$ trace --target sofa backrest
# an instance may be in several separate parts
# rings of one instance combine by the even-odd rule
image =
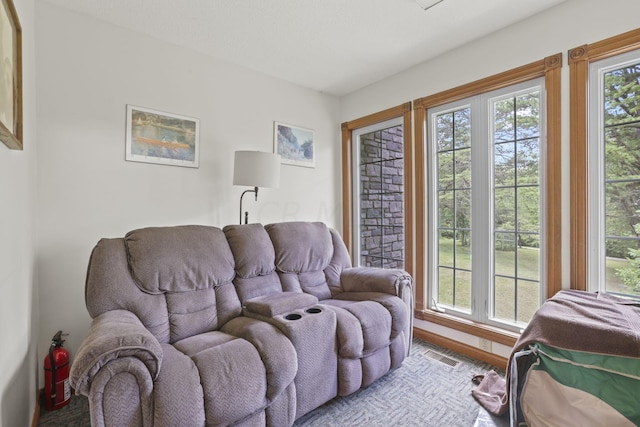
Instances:
[[[171,343],[196,334],[217,329],[241,313],[244,302],[250,299],[285,292],[306,292],[322,300],[341,292],[340,274],[343,269],[351,266],[349,255],[339,233],[320,222],[285,222],[264,226],[257,224],[226,226],[224,230],[209,226],[152,227],[131,231],[123,238],[100,240],[92,253],[88,268],[86,286],[86,303],[90,316],[95,317],[106,311],[124,309],[135,313],[160,342]]]
[[[329,298],[340,291],[340,272],[345,268],[350,266],[350,259],[344,243],[338,233],[319,222],[283,222],[264,226],[260,224],[230,225],[223,228],[235,260],[236,272],[234,283],[241,303],[253,298],[267,296],[282,292],[305,292],[322,299]]]
[[[102,239],[92,253],[87,276],[86,297],[89,314],[94,317],[108,310],[125,309],[134,312],[160,342],[173,342],[200,333],[217,329],[229,320],[241,313],[240,303],[232,282],[234,275],[234,259],[224,234],[220,228],[203,226],[180,226],[145,228],[129,232],[124,239]]]
[[[233,281],[241,303],[256,297],[266,296],[287,291],[296,291],[296,289],[283,289],[275,265],[275,250],[267,232],[261,224],[248,224],[246,225],[233,225],[225,226],[223,230],[227,239],[235,260],[236,275]]]
[[[273,244],[275,252],[275,265],[284,289],[300,289],[304,292],[314,295],[320,300],[327,299],[341,292],[340,279],[340,274],[343,269],[351,266],[351,261],[343,241],[337,232],[320,222],[285,222],[270,224],[265,227]]]

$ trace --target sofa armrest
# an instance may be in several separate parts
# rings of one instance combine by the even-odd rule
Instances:
[[[78,350],[70,372],[70,381],[77,394],[89,395],[92,382],[102,367],[115,360],[128,357],[136,358],[144,364],[148,370],[151,378],[155,380],[161,367],[163,351],[158,341],[144,326],[134,313],[124,310],[112,310],[104,313],[96,317],[93,321],[88,334]]]
[[[405,304],[408,317],[408,321],[404,323],[403,331],[405,339],[405,354],[407,357],[410,353],[413,334],[413,322],[415,306],[415,301],[413,287],[413,279],[406,271],[398,269],[386,269],[370,267],[354,267],[342,271],[341,276],[341,285],[344,292],[335,297],[339,299],[353,299],[360,300],[362,296],[369,297],[371,292],[386,293],[397,297]]]
[[[412,278],[406,271],[397,269],[385,269],[370,267],[354,267],[343,270],[341,274],[341,283],[343,292],[380,292],[394,295],[404,299],[406,292],[412,293]]]
[[[284,292],[251,299],[245,302],[245,310],[249,312],[267,317],[272,317],[298,309],[306,308],[314,305],[318,303],[318,299],[314,295],[298,292]]]

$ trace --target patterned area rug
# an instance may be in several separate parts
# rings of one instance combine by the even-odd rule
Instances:
[[[483,373],[491,369],[504,373],[486,364],[414,338],[411,356],[405,360],[400,368],[383,377],[367,388],[345,397],[336,398],[301,418],[293,425],[297,427],[356,426],[389,427],[393,426],[450,427],[473,427],[478,417],[480,406],[471,395],[471,390],[475,387],[471,380],[474,374]],[[489,427],[494,420],[497,426],[503,420],[495,420],[483,410],[482,418],[489,417],[482,426]]]
[[[475,422],[474,427],[509,427],[510,423],[508,415],[499,418],[491,415],[485,409],[481,407],[477,418]]]
[[[383,377],[370,386],[349,396],[336,398],[325,404],[296,421],[294,427],[357,427],[415,426],[428,427],[487,427],[508,425],[505,420],[493,418],[482,409],[472,397],[471,391],[474,386],[471,380],[474,374],[483,373],[493,368],[488,365],[420,340],[414,339],[411,357],[405,359],[401,367]],[[84,427],[90,425],[87,399],[81,396],[74,396],[70,404],[59,410],[50,412],[42,409],[38,426],[50,426]]]

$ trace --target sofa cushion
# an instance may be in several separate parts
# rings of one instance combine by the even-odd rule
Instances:
[[[392,319],[390,313],[381,305],[376,302],[370,301],[359,301],[345,307],[345,310],[349,312],[359,320],[364,340],[364,348],[363,350],[365,355],[375,352],[380,349],[389,345],[390,341]]]
[[[207,289],[190,292],[170,293],[165,294],[166,298],[170,329],[170,342],[174,342],[193,335],[218,329],[231,319],[241,314],[241,308],[236,294],[232,284],[228,284],[212,289]]]
[[[223,230],[227,239],[235,260],[236,275],[233,282],[241,303],[253,298],[281,293],[283,289],[275,268],[275,251],[272,243],[264,227],[260,224],[228,225]]]
[[[391,316],[392,321],[390,338],[394,339],[406,329],[409,315],[406,304],[398,297],[386,293],[374,292],[346,292],[338,295],[333,301],[334,305],[345,307],[356,301],[375,301],[385,308]],[[338,301],[343,301],[342,305]]]
[[[152,295],[141,290],[132,277],[129,270],[125,245],[123,237],[114,239],[101,239],[92,251],[87,272],[85,298],[89,314],[94,318],[106,312],[121,309],[130,311],[136,315],[150,332],[162,343],[170,342],[170,329],[165,294]]]
[[[138,286],[147,293],[156,294],[167,292],[185,292],[210,288],[230,283],[234,276],[234,261],[232,253],[222,230],[214,227],[189,225],[191,226],[161,227],[154,227],[135,230],[128,233],[125,237],[125,243],[130,271]]]
[[[163,364],[158,379],[154,384],[154,401],[155,425],[176,426],[184,425],[195,426],[202,426],[206,423],[204,405],[205,398],[197,367],[191,358],[171,345],[163,344]]]
[[[317,222],[312,223],[306,222],[288,222],[272,224],[265,227],[274,245],[276,257],[276,266],[284,290],[293,291],[300,289],[315,296],[321,300],[332,296],[325,270],[330,270],[331,262],[334,256],[332,234],[325,224]],[[331,278],[337,275],[332,273]]]
[[[276,266],[280,272],[291,273],[302,273],[323,270],[329,265],[333,254],[333,247],[331,235],[325,224],[318,222],[289,222],[270,224],[265,227],[274,245],[276,257]]]
[[[332,299],[322,301],[322,305],[336,313],[337,319],[338,352],[341,357],[354,358],[360,358],[375,352],[384,347],[389,345],[392,328],[392,316],[384,306],[375,301],[347,301]]]
[[[291,341],[273,324],[242,316],[232,320],[222,327],[220,331],[250,342],[259,353],[266,370],[267,388],[267,400],[274,401],[292,385],[298,371],[297,353]]]
[[[352,301],[332,299],[323,300],[321,306],[336,313],[337,322],[337,349],[339,357],[338,372],[338,393],[342,396],[350,394],[361,388],[370,384],[389,370],[392,362],[389,346],[392,327],[392,317],[388,310],[381,304],[371,301]]]
[[[258,350],[248,341],[220,332],[215,331],[194,336],[175,343],[175,348],[191,358],[199,374],[199,383],[193,387],[201,386],[205,397],[204,406],[207,425],[233,425],[263,409],[267,404],[267,373]]]
[[[227,239],[235,261],[236,274],[242,278],[249,278],[262,275],[266,275],[275,271],[275,250],[267,232],[261,224],[246,224],[244,225],[235,225],[225,226],[223,231]]]

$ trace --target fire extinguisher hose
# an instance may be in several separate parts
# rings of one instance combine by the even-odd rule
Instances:
[[[53,407],[56,403],[57,379],[56,380],[57,367],[55,363],[54,352],[56,345],[55,343],[52,343],[49,350],[49,358],[52,376],[51,397],[51,404]]]

